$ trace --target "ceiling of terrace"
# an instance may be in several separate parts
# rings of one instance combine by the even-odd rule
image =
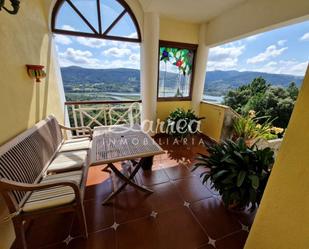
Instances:
[[[184,21],[189,22],[197,23],[206,22],[219,15],[225,11],[234,7],[249,0],[139,0],[145,12],[156,12],[164,16],[170,17],[170,18]]]

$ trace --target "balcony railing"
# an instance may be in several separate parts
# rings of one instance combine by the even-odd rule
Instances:
[[[69,116],[70,123],[72,127],[81,127],[81,126],[93,128],[96,126],[106,126],[123,124],[127,124],[131,125],[133,124],[140,123],[141,119],[141,100],[135,100],[133,101],[73,101],[65,102],[65,106],[67,109]],[[80,130],[82,131],[77,131],[77,135],[84,135],[85,130]]]

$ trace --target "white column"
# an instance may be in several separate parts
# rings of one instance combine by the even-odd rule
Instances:
[[[142,108],[142,121],[153,121],[155,127],[156,116],[157,96],[158,63],[159,25],[159,15],[156,13],[145,13],[144,18],[144,29],[143,27],[144,34],[142,43],[141,56],[141,86]],[[144,128],[148,130],[147,122]]]
[[[207,24],[202,24],[201,26],[200,24],[199,38],[199,42],[197,51],[196,55],[195,64],[194,81],[193,83],[192,102],[191,101],[192,108],[196,113],[197,114],[199,113],[199,109],[200,103],[203,97],[204,85],[204,83],[206,75],[206,69],[208,57],[208,52],[209,48],[205,45],[206,28]]]

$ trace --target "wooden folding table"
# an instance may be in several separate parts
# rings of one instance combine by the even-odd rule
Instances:
[[[139,125],[135,125],[131,128],[125,124],[121,126],[101,127],[97,127],[94,129],[91,153],[91,166],[106,164],[108,165],[102,170],[110,173],[113,184],[113,192],[101,203],[104,205],[123,190],[128,184],[139,190],[148,193],[152,193],[153,191],[146,187],[137,184],[134,179],[140,168],[151,168],[154,155],[163,154],[164,150],[146,133],[142,131]],[[117,168],[113,163],[127,161],[127,164],[122,164],[122,170]],[[116,176],[121,180],[121,184],[117,187],[116,180]]]

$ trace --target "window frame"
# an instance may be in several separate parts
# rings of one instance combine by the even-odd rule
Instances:
[[[104,32],[102,29],[102,14],[100,8],[100,0],[92,0],[97,2],[97,9],[99,30],[96,30],[82,13],[78,9],[71,0],[57,0],[54,6],[52,13],[51,25],[51,29],[53,33],[58,34],[74,36],[78,36],[92,38],[121,41],[141,43],[141,32],[139,27],[138,22],[133,12],[130,7],[125,0],[116,0],[124,9],[118,16]],[[57,16],[64,2],[67,2],[72,8],[74,12],[78,15],[93,32],[93,33],[88,32],[74,31],[69,30],[57,29],[56,26]],[[121,19],[125,14],[128,14],[132,20],[137,33],[137,38],[131,38],[118,36],[108,35],[108,34]]]
[[[185,43],[170,41],[163,40],[159,40],[158,62],[158,67],[157,88],[157,101],[161,102],[164,101],[191,101],[192,99],[193,86],[194,82],[195,67],[196,55],[198,47],[198,45],[196,44]],[[189,96],[183,97],[159,97],[160,79],[160,47],[165,47],[183,49],[187,49],[192,51],[193,53],[192,71],[189,89]]]

